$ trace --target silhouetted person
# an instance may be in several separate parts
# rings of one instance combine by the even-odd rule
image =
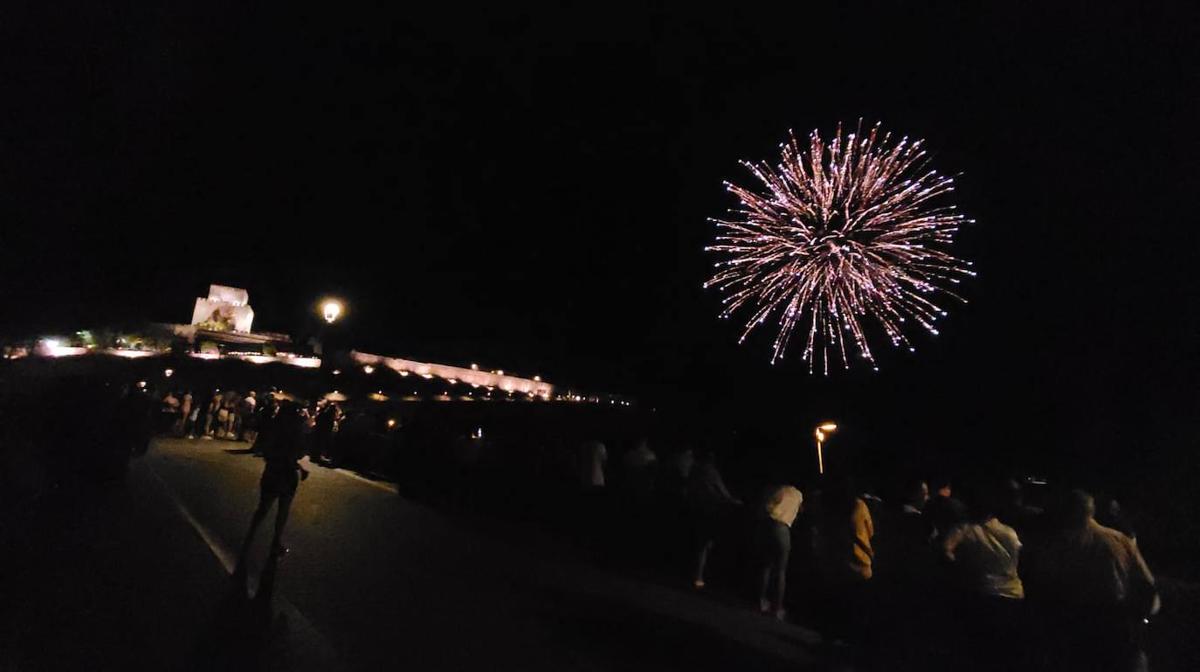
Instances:
[[[205,419],[203,429],[202,439],[212,439],[214,434],[219,426],[219,413],[222,403],[222,398],[220,390],[218,389],[213,391],[212,395],[208,401],[205,413]]]
[[[257,529],[269,511],[272,504],[278,501],[275,529],[271,544],[271,556],[284,555],[288,549],[282,544],[282,536],[288,517],[289,509],[300,480],[309,474],[298,464],[304,456],[302,437],[302,419],[296,406],[289,403],[280,410],[275,438],[264,450],[265,467],[260,482],[260,498],[258,506],[253,515],[240,553],[235,577],[244,577],[246,559]]]
[[[1130,517],[1125,513],[1118,500],[1108,497],[1102,507],[1098,509],[1096,518],[1103,526],[1120,531],[1136,543],[1137,539],[1136,530]]]
[[[275,428],[280,407],[277,397],[272,393],[267,395],[263,403],[259,405],[257,412],[256,426],[257,430],[252,447],[252,452],[257,455],[262,455],[265,447],[273,441],[275,436]]]
[[[927,503],[924,512],[927,523],[932,529],[933,534],[938,541],[943,538],[956,526],[964,522],[966,518],[966,507],[961,501],[953,497],[952,485],[949,479],[944,478],[934,482],[934,494]]]
[[[696,462],[694,451],[690,448],[685,448],[672,454],[666,459],[660,474],[659,483],[660,491],[676,503],[686,498],[688,482]]]
[[[188,416],[185,429],[186,431],[186,438],[191,439],[195,439],[199,425],[199,417],[202,410],[200,400],[194,396],[192,396],[191,410]]]
[[[946,650],[952,641],[946,622],[952,610],[946,607],[945,594],[949,592],[943,579],[945,574],[940,551],[936,551],[932,543],[933,530],[924,511],[931,496],[927,481],[915,477],[900,484],[895,503],[881,508],[872,545],[875,555],[872,562],[874,591],[879,597],[880,619],[886,625],[880,630],[887,640],[879,650],[883,669],[917,669],[927,665],[927,657],[936,646]]]
[[[1095,522],[1095,500],[1085,491],[1075,490],[1063,499],[1055,516],[1060,526],[1023,559],[1023,576],[1030,606],[1036,607],[1037,628],[1044,636],[1038,650],[1045,654],[1047,669],[1134,670],[1146,669],[1146,661],[1139,639],[1144,623],[1159,610],[1159,600],[1154,578],[1134,542],[1127,535]]]
[[[899,493],[900,499],[897,505],[885,507],[881,513],[877,538],[873,542],[873,547],[881,561],[881,576],[889,585],[889,590],[904,593],[895,597],[901,600],[912,600],[919,595],[923,599],[934,574],[935,557],[931,545],[933,529],[925,512],[930,496],[928,485],[923,479],[905,481]]]
[[[604,489],[606,484],[605,469],[608,458],[608,452],[605,444],[597,440],[589,440],[581,444],[577,453],[577,471],[581,489],[586,492]]]
[[[256,427],[255,422],[255,410],[258,402],[256,392],[250,391],[247,396],[241,399],[238,406],[237,440],[242,441],[247,440],[248,435],[252,444]]]
[[[232,440],[236,439],[236,429],[238,417],[237,410],[239,403],[239,394],[232,390],[227,392],[223,400],[222,406],[218,416],[221,418],[222,432],[221,438],[228,440]]]
[[[317,456],[322,464],[328,465],[332,462],[335,434],[340,416],[340,410],[336,403],[330,402],[320,409],[315,418],[314,435]]]
[[[784,601],[786,590],[786,580],[791,549],[791,528],[801,508],[803,500],[801,492],[792,485],[769,487],[760,518],[757,522],[757,543],[761,568],[759,597],[760,611],[770,614],[782,621],[785,617]]]
[[[650,447],[647,439],[640,439],[632,450],[628,451],[623,457],[622,461],[624,486],[628,493],[637,498],[648,498],[654,491],[654,473],[658,465],[657,456]]]
[[[190,390],[184,392],[180,400],[179,411],[179,417],[172,432],[178,437],[183,437],[187,435],[190,429],[189,420],[191,416],[193,408],[193,397]]]
[[[829,592],[826,606],[831,627],[836,637],[861,639],[866,633],[866,617],[870,609],[868,601],[868,585],[873,576],[874,552],[872,541],[874,534],[874,524],[866,502],[858,495],[850,479],[843,479],[823,493],[818,546],[826,588]]]
[[[161,409],[158,431],[162,433],[172,432],[177,424],[177,419],[179,418],[180,402],[174,391],[168,390],[165,394],[161,401]]]
[[[147,451],[154,432],[153,423],[153,401],[148,394],[135,385],[129,385],[125,389],[117,408],[118,423],[117,421],[118,440],[126,446],[122,450],[133,456],[143,456]]]
[[[1013,529],[1023,538],[1028,538],[1037,532],[1043,513],[1042,509],[1026,504],[1024,500],[1024,492],[1019,482],[1013,479],[1009,479],[1002,484],[1000,507],[996,513],[999,520]]]
[[[729,492],[717,467],[715,455],[710,449],[703,453],[691,471],[687,486],[687,498],[692,519],[694,551],[693,584],[697,589],[705,587],[705,572],[710,551],[731,507],[742,503]]]

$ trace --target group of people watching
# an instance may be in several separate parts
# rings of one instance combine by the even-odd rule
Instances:
[[[253,441],[257,430],[259,416],[266,406],[260,407],[257,391],[250,391],[244,395],[234,390],[215,389],[207,396],[199,399],[189,390],[168,390],[161,399],[162,428],[178,437],[240,441]]]
[[[279,394],[273,389],[260,394],[253,390],[243,393],[233,390],[214,389],[209,395],[199,400],[190,390],[168,390],[161,399],[161,416],[160,431],[189,439],[217,439],[255,443],[261,430],[277,415],[279,407]],[[329,461],[335,453],[335,437],[345,416],[338,403],[322,399],[308,404],[297,404],[296,408],[305,430],[306,441],[315,460]]]
[[[824,479],[804,490],[785,483],[766,487],[748,505],[727,488],[712,452],[680,451],[661,464],[645,440],[624,454],[612,474],[627,497],[643,497],[653,482],[666,497],[682,502],[691,526],[690,581],[695,589],[705,589],[710,555],[723,538],[749,540],[730,549],[750,548],[760,611],[783,620],[786,602],[798,607],[833,641],[864,644],[860,649],[911,653],[910,665],[926,665],[930,656],[940,656],[948,669],[968,663],[974,669],[1145,669],[1144,632],[1149,619],[1161,608],[1155,581],[1115,501],[1098,514],[1093,496],[1081,490],[1055,493],[1045,509],[1026,504],[1018,481],[981,479],[955,493],[948,481],[936,482],[932,494],[926,480],[911,480],[886,502],[855,487],[849,478]],[[579,448],[580,484],[593,492],[608,485],[608,453],[602,442],[590,441]],[[788,600],[788,567],[801,569],[803,578]],[[748,520],[753,533],[729,533],[729,524]],[[894,669],[907,669],[898,657]]]

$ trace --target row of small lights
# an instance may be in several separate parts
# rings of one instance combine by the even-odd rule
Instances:
[[[559,400],[575,402],[582,402],[601,403],[598,398],[572,394],[559,396]],[[381,390],[377,390],[374,394],[368,395],[375,401],[386,401],[390,398]],[[624,400],[609,399],[610,405],[632,406],[631,402]],[[452,398],[450,391],[446,391],[439,395],[435,395],[435,398]],[[164,377],[170,378],[175,372],[169,368],[164,371]],[[490,394],[494,391],[495,387],[487,387],[487,398],[491,399]],[[420,398],[418,391],[414,390],[410,396]],[[526,393],[531,400],[537,396],[533,393]],[[457,384],[456,380],[449,378],[448,383]],[[333,390],[332,395],[340,395],[339,390]],[[467,391],[464,396],[472,397],[471,392]],[[506,391],[509,397],[513,396],[513,391]],[[371,368],[370,374],[374,368],[369,366],[363,368]],[[334,371],[335,375],[340,372]]]

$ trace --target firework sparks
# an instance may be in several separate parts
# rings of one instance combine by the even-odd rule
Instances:
[[[763,186],[754,190],[726,182],[726,188],[741,201],[725,219],[712,219],[719,229],[715,244],[706,248],[722,257],[706,287],[717,287],[723,294],[725,319],[744,308],[750,316],[739,342],[770,318],[778,321],[779,329],[773,344],[772,364],[782,357],[797,326],[807,330],[802,356],[811,372],[819,368],[827,375],[832,361],[848,369],[852,351],[876,366],[868,335],[884,334],[893,346],[914,349],[905,331],[915,324],[936,336],[935,321],[947,313],[933,301],[946,297],[963,300],[947,288],[964,276],[973,276],[971,265],[947,252],[960,225],[971,222],[944,200],[954,190],[953,178],[931,169],[921,140],[894,139],[877,125],[864,134],[860,124],[857,131],[843,136],[841,125],[829,142],[813,131],[805,145],[790,133],[778,164],[741,162]]]

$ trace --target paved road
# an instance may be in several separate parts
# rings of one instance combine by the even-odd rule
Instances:
[[[743,608],[682,590],[607,572],[542,543],[529,543],[405,500],[389,484],[373,482],[347,472],[315,467],[294,501],[286,541],[293,551],[280,563],[273,604],[276,623],[268,655],[280,669],[553,670],[794,669],[812,664],[813,634],[799,628],[773,622]],[[112,540],[109,550],[140,558],[133,565],[149,580],[128,582],[125,590],[91,599],[92,610],[122,612],[130,608],[110,604],[115,593],[171,594],[140,604],[138,627],[151,636],[160,624],[163,636],[140,637],[155,642],[138,662],[163,661],[226,645],[232,619],[221,597],[229,583],[224,579],[255,504],[262,461],[242,452],[246,445],[214,441],[161,440],[146,457],[135,463],[127,488],[135,494],[124,505],[135,511],[117,515],[127,526],[153,509],[154,541],[142,541],[133,529],[111,535],[92,528],[91,534]],[[272,519],[264,527],[255,554],[263,557]],[[91,552],[93,539],[76,542],[76,552]],[[151,562],[138,545],[157,550]],[[112,655],[100,644],[98,655]]]

